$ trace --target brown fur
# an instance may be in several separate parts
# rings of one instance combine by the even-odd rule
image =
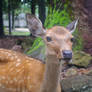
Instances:
[[[47,46],[47,55],[48,53],[51,54],[56,54],[58,58],[62,58],[62,55],[61,54],[63,50],[72,50],[72,45],[71,38],[73,38],[72,34],[65,28],[60,26],[54,26],[56,27],[52,27],[52,28],[47,30],[46,33],[46,35],[44,37],[45,42]],[[47,42],[46,39],[47,35],[48,36],[52,38],[52,41],[51,42]]]
[[[57,59],[55,55],[48,55],[47,57],[46,68],[44,78],[42,85],[41,90],[40,92],[61,92],[60,87],[60,82],[59,84],[60,76],[60,71],[61,67],[59,66],[61,66],[59,61],[58,58]]]
[[[1,92],[8,92],[8,91],[11,92],[38,92],[38,89],[40,89],[40,86],[43,79],[43,77],[45,65],[39,61],[32,58],[30,58],[20,53],[14,51],[2,49],[0,49],[0,88],[4,90]],[[5,91],[6,89],[7,91]]]

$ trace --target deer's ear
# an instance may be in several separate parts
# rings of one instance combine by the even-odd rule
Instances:
[[[42,36],[45,34],[45,31],[40,20],[41,19],[39,19],[33,15],[32,15],[28,13],[27,15],[26,13],[26,18],[28,27],[32,35],[37,37]]]
[[[74,21],[68,25],[67,26],[66,28],[72,33],[74,32],[77,26],[78,22],[79,19],[78,19]]]

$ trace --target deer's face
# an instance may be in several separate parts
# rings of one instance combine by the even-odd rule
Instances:
[[[52,28],[47,30],[44,37],[44,40],[47,46],[47,54],[56,54],[58,58],[68,59],[68,60],[72,58],[72,51],[73,37],[71,33],[70,31],[69,33],[69,30],[63,27],[59,26],[56,26]]]
[[[73,21],[72,23],[67,26],[67,28],[66,28],[59,26],[55,26],[50,29],[46,30],[42,27],[42,24],[40,20],[34,16],[29,14],[27,14],[27,20],[28,26],[30,30],[32,35],[34,36],[38,36],[42,37],[42,38],[44,41],[47,47],[46,52],[47,50],[47,54],[52,55],[53,55],[53,54],[57,56],[57,58],[62,59],[68,60],[72,59],[72,43],[73,39],[72,32],[74,32],[75,29],[77,24],[78,20],[77,21]]]

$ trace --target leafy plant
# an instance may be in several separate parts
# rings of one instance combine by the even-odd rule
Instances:
[[[29,54],[27,55],[31,54],[42,46],[44,46],[44,44],[41,38],[39,37],[40,38],[36,38],[32,46],[28,52],[25,54]]]
[[[50,28],[55,25],[66,26],[68,24],[69,24],[70,21],[71,23],[71,19],[69,15],[66,11],[66,9],[65,9],[61,11],[58,9],[59,10],[54,9],[53,11],[52,7],[49,12],[50,12],[45,21],[45,25],[43,25],[47,28]],[[65,7],[66,7],[66,6],[65,5]]]

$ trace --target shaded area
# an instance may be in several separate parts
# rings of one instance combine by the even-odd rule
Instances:
[[[61,81],[62,90],[64,90],[61,92],[92,92],[92,76],[84,75],[80,75],[76,76],[70,77]]]
[[[32,46],[33,42],[35,38],[33,37],[28,36],[30,37],[27,36],[19,36],[21,37],[17,36],[5,36],[1,38],[0,39],[0,48],[11,49],[16,45],[21,46],[22,53],[23,51],[24,53],[26,49]]]
[[[86,30],[86,33],[83,35],[85,43],[84,41],[85,45],[84,43],[84,51],[91,54],[92,56],[92,0],[85,0],[84,5],[84,6],[86,9],[88,13],[88,22],[89,30]]]
[[[74,54],[73,61],[73,62],[69,64],[71,65],[66,66],[61,73],[61,86],[63,91],[61,92],[92,92],[92,56],[89,56],[91,55],[83,52],[77,52]]]
[[[85,0],[84,5],[85,9],[86,8],[88,12],[88,22],[90,29],[89,31],[92,32],[92,0]]]

